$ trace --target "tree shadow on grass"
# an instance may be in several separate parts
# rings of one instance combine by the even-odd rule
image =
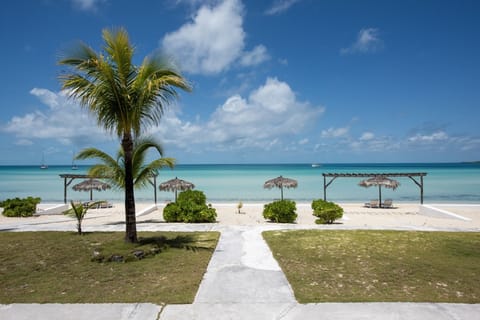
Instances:
[[[158,236],[143,238],[139,238],[139,245],[144,246],[152,246],[157,248],[161,250],[169,248],[173,248],[190,250],[194,251],[203,250],[207,250],[212,251],[214,248],[211,246],[202,245],[198,244],[199,240],[194,237],[190,235],[178,235],[173,238],[168,238],[164,236]],[[215,241],[212,239],[206,240],[208,241],[202,240],[202,243]]]

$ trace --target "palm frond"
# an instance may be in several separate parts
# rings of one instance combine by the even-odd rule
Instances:
[[[168,167],[172,169],[175,165],[176,161],[174,158],[161,158],[153,161],[148,164],[142,168],[138,174],[135,180],[135,186],[140,189],[148,186],[148,181],[150,177],[154,174],[158,174],[158,170],[165,167]]]
[[[111,156],[104,152],[96,148],[86,148],[79,152],[75,157],[75,159],[79,160],[94,159],[98,159],[107,164],[112,166],[117,164],[117,161],[111,157]]]

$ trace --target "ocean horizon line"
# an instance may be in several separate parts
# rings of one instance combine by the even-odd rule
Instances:
[[[433,164],[438,165],[442,164],[446,165],[450,164],[454,165],[459,164],[476,164],[480,165],[480,161],[438,161],[436,162],[273,162],[269,163],[267,162],[235,163],[178,163],[174,166],[214,166],[218,165],[229,166],[249,166],[256,165],[261,166],[266,165],[307,165],[309,166],[314,165],[320,168],[323,166],[348,165],[356,166],[371,165],[429,165]],[[40,167],[40,164],[0,164],[0,167]],[[49,167],[72,167],[72,164],[48,164]],[[87,167],[95,165],[97,163],[92,163],[88,164],[76,164],[77,167]]]

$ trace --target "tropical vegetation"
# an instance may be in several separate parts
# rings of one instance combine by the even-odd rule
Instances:
[[[70,68],[59,77],[63,87],[70,97],[78,100],[82,107],[86,108],[96,117],[97,123],[107,131],[115,134],[119,137],[124,154],[125,194],[125,210],[126,228],[125,241],[130,242],[137,242],[137,237],[135,209],[133,151],[135,139],[149,127],[155,125],[159,125],[160,120],[167,105],[177,98],[177,89],[191,90],[186,80],[168,61],[157,54],[145,58],[139,66],[133,64],[134,48],[125,29],[121,28],[116,30],[105,29],[102,34],[104,42],[102,52],[96,52],[86,44],[80,43],[59,60],[59,64]]]
[[[161,145],[152,138],[148,137],[142,137],[135,140],[132,152],[132,168],[133,184],[136,189],[140,189],[148,186],[149,180],[153,175],[156,175],[161,168],[166,167],[173,168],[175,164],[175,159],[166,157],[158,158],[146,164],[149,149],[154,149],[161,156],[163,156],[163,150]],[[122,147],[119,149],[115,158],[104,152],[96,148],[87,148],[76,154],[76,159],[86,160],[87,159],[95,159],[101,162],[90,167],[88,171],[89,175],[97,177],[103,177],[111,183],[115,188],[124,190],[126,177],[125,166],[125,153]]]
[[[93,202],[83,205],[85,204],[80,203],[76,203],[73,201],[71,201],[71,208],[64,212],[64,214],[74,218],[77,220],[77,231],[79,235],[82,235],[82,222],[85,217],[87,213],[88,209],[95,207],[101,203],[103,202],[101,201]]]
[[[314,221],[318,224],[333,224],[335,220],[343,218],[343,208],[336,204],[332,202],[326,201],[321,199],[317,199],[312,201],[311,207],[313,210],[313,215],[319,218]]]
[[[192,223],[211,222],[215,222],[217,216],[216,209],[206,203],[206,196],[201,190],[187,190],[180,193],[176,202],[172,202],[168,204],[165,207],[163,211],[164,220],[168,222],[181,222]]]
[[[17,198],[9,199],[0,202],[0,206],[3,210],[2,214],[7,217],[29,217],[33,215],[36,211],[36,206],[41,202],[41,198],[37,197]]]
[[[296,209],[296,205],[295,201],[291,200],[287,200],[278,200],[264,205],[263,215],[265,219],[269,220],[273,222],[282,223],[294,223],[297,217]]]

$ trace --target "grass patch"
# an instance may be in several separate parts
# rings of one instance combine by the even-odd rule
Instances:
[[[381,231],[339,231],[307,230],[305,231],[271,231],[262,233],[294,290],[297,300],[302,303],[325,302],[430,302],[480,303],[480,233],[423,232]]]
[[[81,236],[71,232],[0,232],[0,304],[17,303],[118,303],[149,302],[161,305],[165,304],[192,303],[219,237],[219,232],[196,232],[190,233],[168,232],[139,232],[139,244],[128,244],[123,241],[124,232],[103,232],[87,233]],[[93,251],[97,251],[106,256],[114,254],[128,256],[127,262],[92,262]],[[142,250],[149,253],[145,259],[137,260],[131,253],[137,250]]]

